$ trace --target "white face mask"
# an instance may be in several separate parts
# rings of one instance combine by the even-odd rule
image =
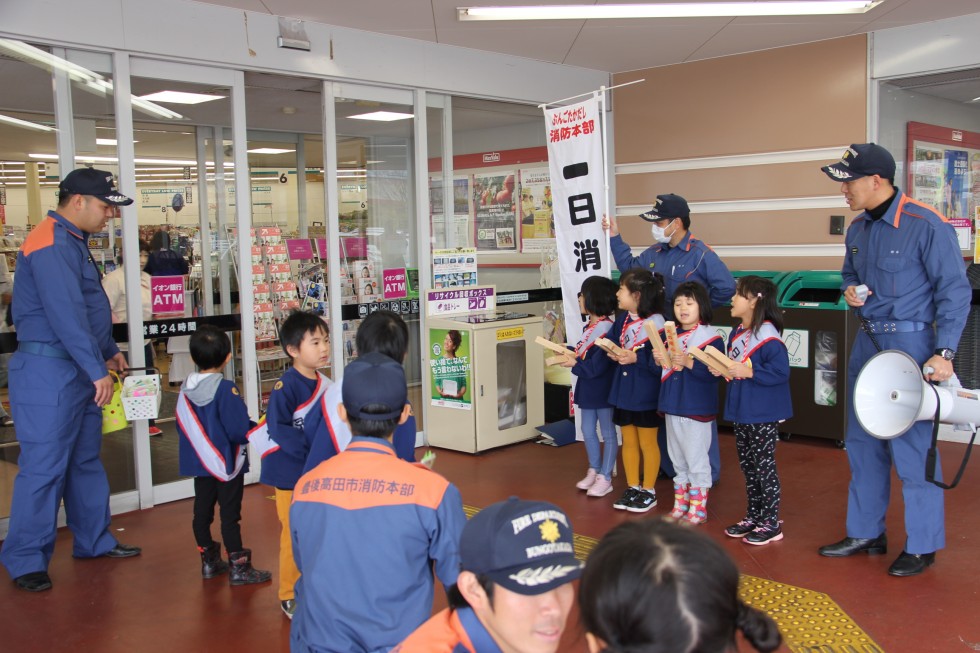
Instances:
[[[660,227],[654,223],[651,227],[651,232],[655,242],[662,244],[666,244],[670,242],[671,236],[666,235],[665,230],[667,229],[664,227]]]

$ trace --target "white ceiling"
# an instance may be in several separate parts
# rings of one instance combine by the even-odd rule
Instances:
[[[206,0],[210,4],[463,47],[506,54],[615,73],[799,44],[972,14],[980,11],[979,0],[887,0],[863,15],[793,17],[537,21],[515,22],[458,22],[455,8],[479,3],[474,0]],[[501,6],[523,4],[575,4],[576,0],[490,0],[482,4]],[[629,4],[632,0],[578,0],[582,4]],[[695,0],[669,0],[682,3]]]

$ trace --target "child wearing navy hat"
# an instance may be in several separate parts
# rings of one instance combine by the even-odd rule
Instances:
[[[347,449],[317,465],[296,483],[289,520],[295,560],[301,574],[296,586],[296,609],[291,629],[292,650],[328,650],[359,652],[390,650],[430,616],[434,590],[433,570],[445,587],[455,584],[459,570],[459,540],[465,520],[459,490],[447,480],[422,465],[398,459],[391,441],[396,426],[410,417],[405,374],[401,364],[378,352],[361,356],[346,367],[339,414],[349,425],[353,436]]]

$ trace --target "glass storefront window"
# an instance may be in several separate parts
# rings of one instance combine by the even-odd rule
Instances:
[[[341,334],[345,364],[358,354],[355,342],[359,321],[375,310],[386,308],[402,315],[409,327],[409,351],[404,362],[411,404],[421,406],[420,334],[418,313],[411,310],[413,298],[417,297],[408,280],[418,270],[414,154],[415,150],[413,105],[406,103],[363,98],[354,91],[347,96],[335,98],[337,167],[335,184],[339,221],[339,243],[329,245],[340,256],[341,286],[332,296],[338,296],[344,308],[344,319]],[[418,429],[423,429],[422,410],[415,410]]]

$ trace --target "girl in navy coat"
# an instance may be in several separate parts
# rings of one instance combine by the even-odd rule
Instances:
[[[612,339],[623,351],[618,356],[610,352],[609,357],[619,366],[615,371],[608,402],[614,406],[613,422],[621,427],[623,440],[622,457],[628,485],[622,497],[614,503],[614,508],[640,513],[648,511],[656,505],[655,482],[660,468],[660,453],[657,436],[660,419],[657,411],[660,385],[660,367],[653,361],[652,350],[644,324],[651,321],[659,332],[664,324],[663,316],[664,290],[662,278],[642,268],[633,268],[622,275],[617,296],[619,307],[624,311],[615,321],[611,331]],[[641,455],[643,473],[641,486]]]
[[[725,348],[721,337],[709,323],[713,318],[708,291],[698,282],[684,282],[678,286],[673,299],[673,314],[678,326],[678,344],[680,351],[674,354],[672,360],[662,361],[654,354],[658,363],[663,365],[659,404],[659,410],[665,414],[666,420],[668,454],[674,466],[674,505],[669,517],[696,525],[707,521],[706,507],[712,482],[709,454],[713,426],[718,408],[717,379],[705,364],[694,359],[688,352],[695,348],[704,349],[711,345],[720,351]]]
[[[783,321],[776,302],[776,287],[771,281],[755,276],[747,276],[739,279],[730,314],[742,323],[731,332],[727,353],[733,362],[729,369],[734,378],[728,385],[724,415],[734,426],[739,463],[745,477],[748,507],[746,517],[726,529],[726,534],[753,545],[763,545],[783,538],[779,516],[781,487],[776,467],[775,449],[778,438],[778,423],[792,417],[789,378],[790,373],[788,352],[781,338]]]
[[[587,496],[600,497],[612,492],[611,474],[616,461],[618,446],[617,436],[613,422],[613,408],[608,399],[616,366],[600,347],[595,346],[595,341],[600,338],[608,338],[613,324],[609,316],[614,312],[617,305],[617,284],[610,279],[600,276],[592,276],[585,280],[578,295],[580,311],[589,317],[589,322],[574,350],[575,356],[565,358],[561,365],[569,368],[578,379],[574,390],[574,403],[579,409],[583,438],[587,452],[589,467],[585,477],[576,484],[577,488],[588,491]],[[600,442],[597,426],[601,427],[602,440],[605,444],[600,453]]]

